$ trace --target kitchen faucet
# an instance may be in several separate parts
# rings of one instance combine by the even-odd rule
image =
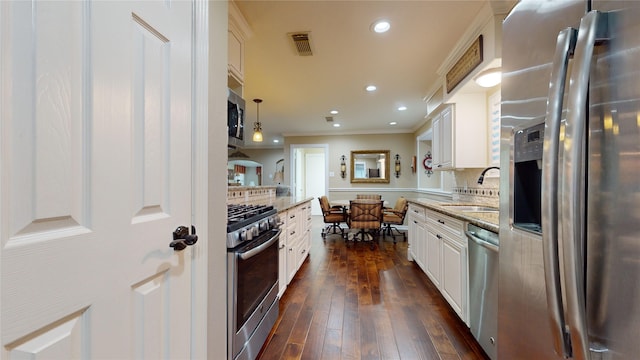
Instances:
[[[483,184],[484,178],[484,174],[485,176],[486,172],[492,169],[495,169],[500,170],[500,168],[496,166],[491,166],[493,167],[488,167],[483,170],[480,176],[477,181],[478,184]]]

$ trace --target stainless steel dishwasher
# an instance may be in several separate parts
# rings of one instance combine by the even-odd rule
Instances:
[[[468,238],[469,268],[469,280],[470,330],[487,355],[492,359],[497,359],[497,338],[498,284],[499,238],[497,234],[469,223],[466,233]]]

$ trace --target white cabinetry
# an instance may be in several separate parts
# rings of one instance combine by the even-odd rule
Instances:
[[[244,57],[245,53],[244,48],[245,40],[250,37],[252,33],[248,24],[233,1],[229,1],[228,38],[228,86],[240,94],[243,92],[237,91],[242,87],[244,79]]]
[[[468,285],[467,242],[464,232],[464,222],[438,212],[433,211],[414,203],[409,203],[409,260],[414,260],[436,286],[452,308],[464,322],[468,324]]]
[[[465,303],[467,298],[466,290],[467,276],[467,263],[466,250],[465,246],[458,241],[448,237],[443,237],[442,248],[442,266],[441,291],[452,307],[464,321],[468,323],[467,307]]]
[[[426,269],[424,269],[427,275],[438,288],[440,288],[441,278],[441,268],[442,246],[442,236],[433,229],[430,226],[427,231],[426,248]]]
[[[281,225],[282,231],[279,240],[279,249],[278,253],[279,259],[279,275],[278,280],[279,282],[278,297],[281,298],[285,291],[288,284],[287,279],[287,254],[286,245],[287,233],[285,223],[284,221]],[[286,214],[280,214],[281,217]]]
[[[409,229],[408,244],[408,260],[414,260],[422,269],[424,262],[424,257],[422,256],[425,242],[425,208],[413,204],[409,204],[408,213],[408,225]]]
[[[280,213],[282,232],[280,240],[279,263],[279,296],[282,296],[287,286],[293,278],[308,255],[311,244],[311,200],[298,205]]]
[[[453,120],[453,110],[450,105],[440,112],[433,120],[433,168],[437,170],[452,169],[453,136],[452,132]]]
[[[298,207],[297,212],[298,222],[299,240],[296,252],[297,252],[296,259],[296,272],[302,265],[308,254],[310,246],[311,232],[311,203],[306,203]]]
[[[437,286],[442,294],[454,310],[464,322],[468,324],[468,312],[467,299],[468,287],[467,270],[468,266],[466,252],[467,246],[466,237],[464,233],[464,222],[434,211],[427,210],[427,227],[429,248],[428,252],[433,250],[434,254],[428,254],[428,260],[433,263],[427,265],[428,269],[433,272],[438,282]]]
[[[488,127],[486,97],[484,93],[478,94],[460,95],[456,96],[456,104],[447,105],[433,117],[432,123],[433,135],[433,170],[445,170],[465,168],[482,168],[488,166]]]
[[[287,262],[287,285],[294,276],[297,270],[297,256],[300,239],[298,228],[298,213],[297,208],[293,208],[287,211],[287,244],[286,246],[287,254],[286,258]]]
[[[228,38],[228,67],[229,75],[235,78],[235,79],[239,84],[243,84],[244,74],[244,39],[232,22],[229,23]]]

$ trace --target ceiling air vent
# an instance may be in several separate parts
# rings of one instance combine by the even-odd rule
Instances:
[[[292,39],[297,52],[299,56],[313,56],[310,43],[309,32],[297,32],[295,33],[289,33]]]
[[[326,121],[329,122],[333,122],[334,120],[335,119],[331,116],[329,116],[325,117]]]

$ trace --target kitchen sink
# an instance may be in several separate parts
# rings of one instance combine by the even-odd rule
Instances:
[[[466,205],[452,204],[441,204],[441,205],[456,211],[465,212],[495,212],[495,213],[499,212],[499,209],[491,207],[485,206]]]

